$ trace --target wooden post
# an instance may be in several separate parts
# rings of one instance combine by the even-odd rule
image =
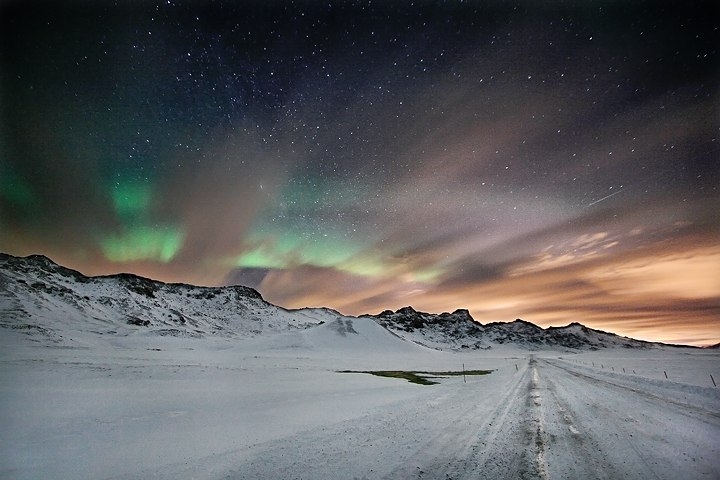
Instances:
[[[464,364],[464,362],[462,366],[463,370],[463,378],[465,384],[466,382],[465,369]]]
[[[515,363],[516,371],[520,370],[518,368],[518,367],[517,363],[516,365]]]
[[[716,383],[711,373],[710,376],[714,386],[717,387]]]
[[[664,371],[665,378],[667,379],[668,377],[666,371]]]

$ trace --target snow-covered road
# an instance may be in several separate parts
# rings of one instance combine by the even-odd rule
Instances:
[[[620,479],[637,479],[720,478],[720,411],[705,408],[691,394],[680,398],[670,388],[667,392],[645,385],[641,379],[633,385],[596,377],[559,360],[545,360],[530,357],[526,372],[484,421],[476,422],[476,440],[462,450],[466,454],[444,464],[445,460],[427,462],[418,478],[461,478]]]
[[[639,382],[635,383],[595,377],[560,362],[538,361],[539,380],[536,390],[539,400],[540,417],[544,424],[542,444],[546,446],[543,453],[550,478],[623,478],[627,479],[720,478],[720,413],[717,408],[708,410],[703,399],[692,395],[678,395],[674,388],[664,390]]]
[[[462,450],[465,454],[452,461],[427,462],[418,478],[461,478],[620,479],[637,479],[720,478],[720,411],[707,409],[693,401],[691,395],[678,400],[672,391],[664,392],[655,388],[646,388],[641,380],[631,386],[579,372],[571,365],[555,360],[545,360],[530,357],[526,372],[484,421],[476,422],[476,440]]]

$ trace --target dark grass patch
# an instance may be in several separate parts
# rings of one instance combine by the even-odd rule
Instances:
[[[360,371],[344,370],[337,373],[364,373],[384,377],[405,379],[411,383],[422,385],[432,385],[440,383],[427,378],[439,378],[451,376],[459,376],[464,375],[468,376],[477,375],[485,375],[490,374],[493,370],[476,370],[456,371],[440,371],[436,372],[420,371],[416,372],[410,371]]]
[[[425,375],[429,375],[441,377],[446,376],[463,376],[461,375],[471,376],[486,375],[492,373],[492,370],[466,370],[464,371],[445,371],[433,372],[419,371],[414,373]]]

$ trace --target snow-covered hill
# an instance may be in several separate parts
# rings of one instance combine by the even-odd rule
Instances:
[[[418,312],[409,307],[353,319],[328,308],[287,310],[266,302],[257,291],[244,286],[202,287],[180,284],[167,284],[130,274],[90,277],[56,264],[46,257],[37,255],[21,258],[0,253],[0,327],[27,334],[30,339],[65,344],[78,343],[86,335],[204,337],[248,338],[282,334],[322,326],[316,332],[287,336],[270,343],[323,344],[338,343],[338,348],[354,348],[380,338],[400,349],[407,348],[405,340],[438,350],[487,350],[504,345],[529,350],[590,350],[609,347],[643,348],[655,345],[588,328],[575,322],[565,327],[544,329],[520,319],[510,323],[492,323],[484,325],[474,321],[467,310],[438,314]],[[370,337],[357,334],[356,326],[376,333]]]
[[[372,351],[403,353],[417,353],[426,349],[412,342],[407,341],[389,331],[371,319],[367,318],[339,317],[322,325],[299,332],[293,334],[302,336],[305,341],[311,348],[347,354],[354,353],[362,354]]]
[[[611,347],[646,348],[658,345],[588,328],[576,322],[564,327],[551,327],[544,329],[533,324],[519,319],[509,323],[496,322],[483,325],[473,319],[467,310],[459,309],[452,313],[433,314],[415,311],[412,307],[405,307],[394,312],[387,310],[375,316],[369,316],[389,330],[406,339],[432,348],[443,349],[473,349],[480,350],[489,349],[501,344],[510,344],[530,350],[556,349],[569,349],[592,350]]]
[[[266,302],[257,291],[243,286],[220,287],[200,287],[182,284],[167,284],[128,274],[122,274],[102,277],[87,277],[75,271],[60,266],[43,256],[33,256],[21,258],[0,254],[0,326],[26,333],[33,338],[40,339],[45,338],[58,343],[68,343],[88,333],[118,335],[127,335],[139,332],[165,336],[193,337],[216,336],[232,337],[237,336],[248,337],[305,328],[335,319],[340,314],[328,309],[306,309],[289,311]]]

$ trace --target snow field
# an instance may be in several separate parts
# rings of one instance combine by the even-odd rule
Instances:
[[[714,387],[713,380],[720,388],[720,351],[710,349],[669,348],[667,349],[612,349],[605,351],[601,350],[561,356],[565,361],[589,368],[599,372],[633,375],[647,379],[662,380],[705,387]]]
[[[455,353],[432,350],[398,339],[374,323],[354,319],[350,324],[330,321],[316,328],[246,339],[160,337],[145,333],[123,337],[89,335],[81,339],[83,348],[51,347],[6,330],[0,336],[0,479],[102,479],[119,478],[286,479],[559,478],[720,479],[720,389],[698,385],[699,373],[717,364],[716,353],[682,349],[628,351],[623,349],[574,354],[544,352],[535,354],[505,346],[482,352]],[[467,369],[492,369],[491,375],[445,378],[436,386],[419,386],[401,380],[361,374],[338,374],[337,370],[461,370],[463,363]],[[639,373],[629,374],[583,364],[602,360],[604,367],[628,364]],[[687,376],[670,380],[655,377],[662,365]]]
[[[322,333],[309,335],[311,340],[323,346],[303,344],[301,348],[288,347],[284,339],[275,339],[275,349],[269,348],[265,339],[238,341],[162,337],[95,338],[95,348],[70,349],[22,344],[12,334],[5,334],[0,362],[0,423],[4,425],[0,450],[0,478],[112,478],[120,476],[159,475],[158,469],[188,465],[205,468],[204,479],[218,473],[213,457],[227,452],[233,462],[247,457],[261,445],[296,435],[305,431],[369,415],[385,406],[406,402],[421,402],[427,391],[405,382],[359,374],[339,374],[334,371],[345,368],[379,369],[398,368],[437,369],[460,369],[463,361],[453,354],[428,350],[408,344],[415,355],[388,352],[382,349],[345,352],[329,344]],[[468,368],[485,368],[488,363],[501,367],[501,359],[488,362],[467,363]],[[359,326],[350,341],[361,341],[364,328]],[[463,380],[447,379],[450,384]]]

